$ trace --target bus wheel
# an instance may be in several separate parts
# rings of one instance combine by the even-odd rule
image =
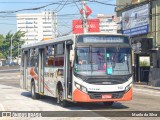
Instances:
[[[38,93],[36,93],[35,88],[35,83],[33,81],[31,84],[31,91],[32,99],[38,99],[40,97]]]
[[[102,103],[106,106],[112,106],[114,102],[104,102]]]
[[[69,106],[69,102],[63,99],[63,89],[59,89],[58,94],[57,102],[58,104],[59,102],[60,106],[64,107],[68,107]]]

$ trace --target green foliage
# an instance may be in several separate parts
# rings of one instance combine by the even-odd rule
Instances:
[[[19,47],[25,42],[21,41],[20,42],[21,37],[22,37],[26,34],[21,32],[22,31],[18,31],[14,34],[13,34],[10,32],[8,32],[5,36],[1,35],[0,36],[0,58],[4,58],[8,59],[9,55],[10,57],[11,47],[11,40],[12,42],[12,57],[17,57],[18,55],[18,45]]]
[[[140,64],[141,67],[149,66],[149,63],[146,61],[141,61]]]
[[[5,58],[3,54],[4,53],[0,53],[0,58],[3,59]]]

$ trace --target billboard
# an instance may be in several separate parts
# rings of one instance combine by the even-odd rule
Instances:
[[[99,32],[99,19],[89,19],[87,20],[88,28],[88,32]],[[73,20],[72,23],[72,30],[74,34],[83,33],[84,32],[83,29],[83,25],[82,20]]]
[[[126,11],[122,13],[122,26],[123,34],[128,34],[126,35],[132,36],[141,34],[145,34],[149,32],[149,4],[145,4],[147,5],[143,5],[130,10]]]

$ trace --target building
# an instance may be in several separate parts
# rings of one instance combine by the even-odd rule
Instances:
[[[117,33],[117,22],[115,18],[117,17],[114,15],[110,15],[98,14],[97,17],[100,21],[99,25],[100,29],[100,32],[111,33]]]
[[[131,39],[132,45],[134,52],[134,59],[135,57],[134,63],[137,74],[136,75],[136,81],[143,82],[143,79],[147,80],[148,79],[148,83],[154,86],[160,86],[160,48],[159,50],[160,44],[160,14],[159,16],[160,10],[160,0],[116,0],[116,2],[117,6],[115,10],[117,14],[118,17],[121,17],[122,21],[121,22],[121,26],[122,26],[119,32],[129,35]],[[145,67],[141,67],[140,63],[142,63],[142,61],[145,56],[150,64],[151,65],[147,66],[146,65],[147,70],[143,69]],[[142,78],[141,77],[141,73],[143,73],[143,76],[147,76],[148,73],[148,78]],[[148,72],[145,71],[149,71],[149,74]]]
[[[25,41],[26,44],[31,43],[33,43],[41,40],[46,39],[54,38],[56,33],[56,29],[54,28],[56,28],[55,24],[54,13],[50,11],[44,11],[46,12],[38,13],[32,13],[18,14],[16,15],[17,19],[17,31],[19,30],[26,33],[24,37],[20,38]]]

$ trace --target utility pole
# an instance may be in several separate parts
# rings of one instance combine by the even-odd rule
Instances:
[[[10,55],[10,65],[12,62],[12,39],[13,35],[11,38],[11,42]]]
[[[87,19],[86,12],[86,5],[85,0],[82,0],[82,7],[83,15],[82,13],[83,19],[82,18],[83,23],[83,27],[84,33],[87,33],[88,31]]]
[[[19,42],[18,44],[18,59],[19,57]]]
[[[155,2],[155,37],[154,44],[153,44],[155,48],[157,44],[157,0],[153,2]]]

